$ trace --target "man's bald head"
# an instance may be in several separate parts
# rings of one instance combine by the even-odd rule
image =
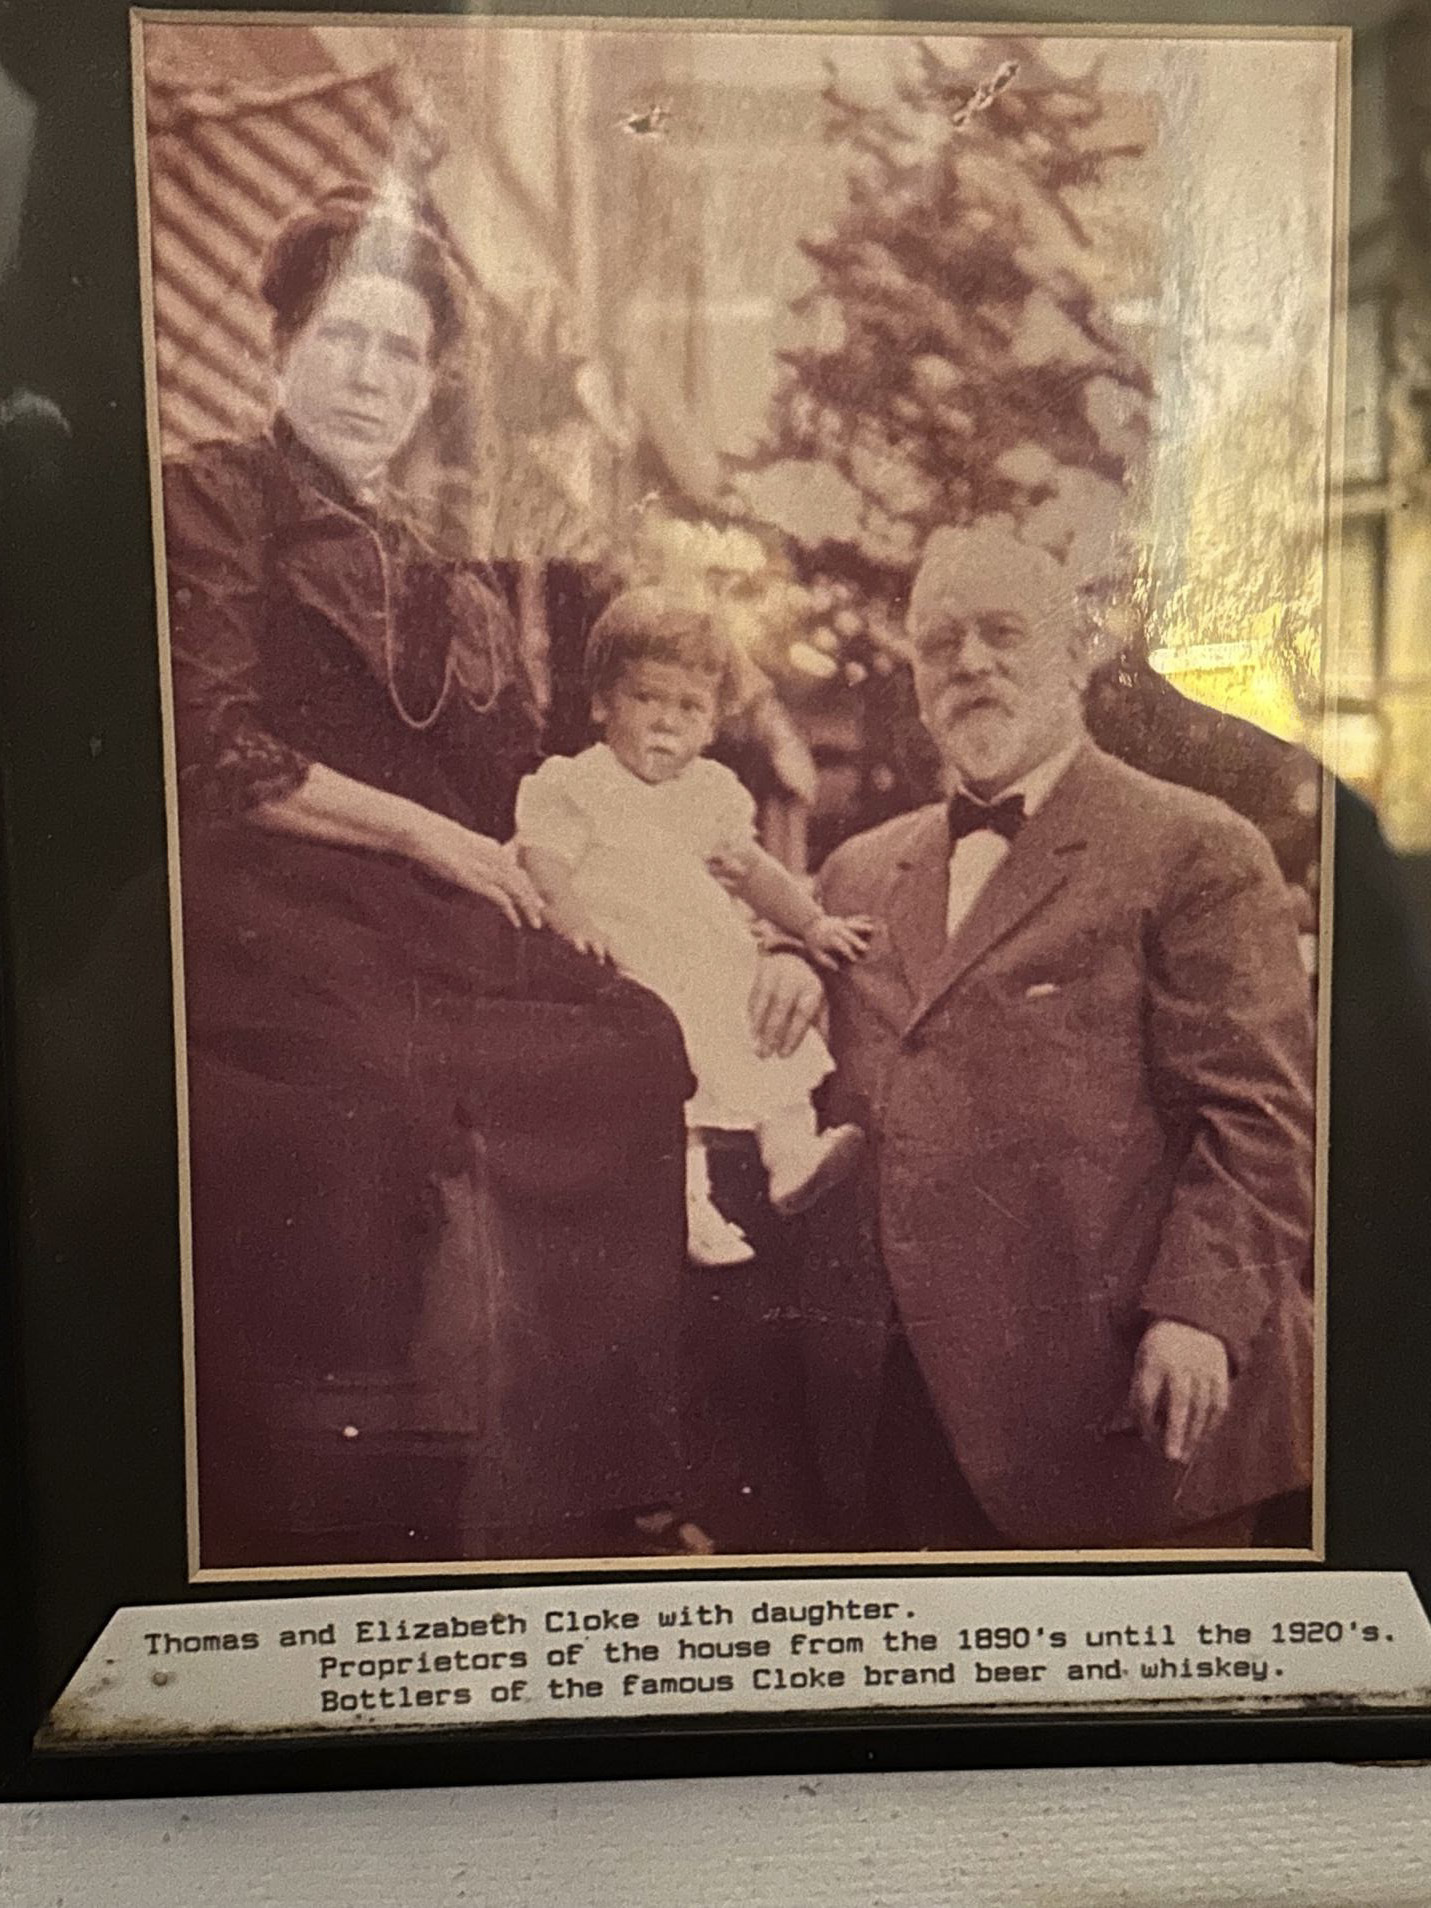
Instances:
[[[913,583],[907,615],[907,631],[917,644],[922,631],[953,610],[966,617],[1013,611],[1034,628],[1056,621],[1072,637],[1081,621],[1077,586],[1062,562],[1048,550],[1018,537],[1008,519],[994,518],[973,525],[943,527],[933,532],[925,546]]]

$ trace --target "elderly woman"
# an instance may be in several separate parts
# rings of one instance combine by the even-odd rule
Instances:
[[[385,488],[461,338],[464,288],[443,233],[429,215],[345,188],[283,231],[262,283],[275,320],[278,408],[270,430],[256,441],[211,443],[166,470],[164,505],[178,774],[191,1183],[201,1564],[216,1567],[629,1551],[677,1521],[666,1512],[681,1492],[673,1367],[682,1230],[683,1101],[691,1086],[677,1025],[654,998],[541,929],[541,902],[505,846],[517,780],[535,759],[536,724],[508,613],[488,573],[438,554],[396,513]],[[450,1197],[464,1174],[477,1196]]]

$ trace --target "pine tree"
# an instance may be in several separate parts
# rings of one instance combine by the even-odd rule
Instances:
[[[826,140],[849,164],[846,200],[831,230],[804,243],[815,281],[794,309],[805,340],[783,352],[768,437],[739,480],[752,513],[784,524],[807,595],[805,625],[788,631],[799,656],[815,646],[858,697],[889,678],[903,601],[922,542],[935,527],[1002,513],[1061,554],[1081,538],[1080,566],[1090,575],[1107,567],[1120,494],[1139,461],[1147,429],[1148,374],[1108,316],[1108,287],[1128,278],[1133,244],[1126,222],[1100,216],[1107,181],[1142,150],[1141,132],[1102,90],[1099,71],[1071,80],[1050,64],[1037,40],[920,43],[909,73],[887,106],[854,99],[828,71]],[[779,502],[802,487],[826,500],[823,525],[812,533],[808,509],[796,520]],[[905,764],[873,765],[889,792],[909,779]],[[888,725],[889,715],[868,709],[865,730]]]

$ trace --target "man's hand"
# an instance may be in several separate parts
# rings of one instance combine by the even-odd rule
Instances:
[[[1128,1405],[1146,1443],[1160,1446],[1165,1457],[1175,1463],[1188,1463],[1203,1439],[1221,1423],[1229,1405],[1231,1375],[1226,1345],[1215,1335],[1174,1319],[1156,1319],[1148,1326],[1138,1347]]]
[[[761,955],[749,1003],[750,1025],[759,1057],[790,1057],[823,1011],[824,997],[822,985],[807,961],[798,954],[775,952]]]

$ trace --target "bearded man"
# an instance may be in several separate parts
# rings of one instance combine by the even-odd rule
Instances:
[[[1218,800],[1147,777],[1104,754],[1087,738],[1082,709],[1090,657],[1076,586],[1057,559],[1000,525],[937,531],[918,568],[907,616],[918,706],[942,760],[949,800],[897,818],[841,846],[821,872],[822,905],[878,923],[871,954],[830,981],[831,1043],[840,1073],[839,1117],[860,1119],[873,1137],[872,1191],[884,1303],[840,1391],[843,1418],[867,1411],[872,1542],[895,1549],[1246,1548],[1264,1504],[1307,1486],[1312,1438],[1313,1017],[1289,890],[1262,835]],[[810,1292],[812,1317],[840,1318],[849,1345],[849,1294]],[[862,1403],[855,1365],[871,1384]]]

